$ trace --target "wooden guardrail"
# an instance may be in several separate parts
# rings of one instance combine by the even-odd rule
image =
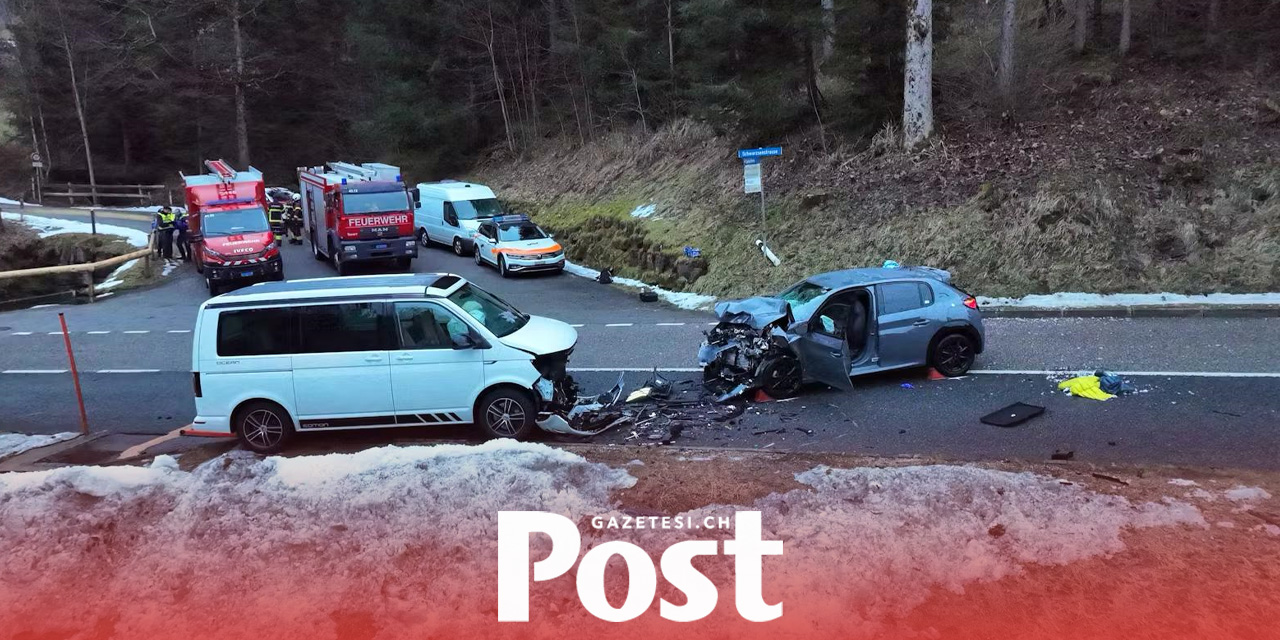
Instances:
[[[145,264],[149,267],[153,249],[149,247],[134,252],[95,262],[70,265],[63,265],[6,271],[0,271],[0,280],[70,273],[83,273],[88,292],[89,301],[93,302],[95,298],[95,284],[92,279],[95,271],[119,265],[129,261],[141,258],[145,260]]]

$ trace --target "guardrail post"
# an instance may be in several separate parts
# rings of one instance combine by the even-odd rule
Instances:
[[[81,435],[88,435],[89,432],[85,407],[76,365],[64,314],[60,313],[58,314],[65,345],[70,365],[70,369],[73,379],[80,414],[81,430]]]
[[[94,272],[91,270],[84,272],[86,285],[87,286],[89,302],[93,303],[95,300]]]
[[[91,209],[90,213],[91,221],[91,235],[96,235],[96,209]]]

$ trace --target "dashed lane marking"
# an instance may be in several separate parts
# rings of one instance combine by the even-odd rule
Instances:
[[[19,336],[25,336],[32,335],[33,332],[13,332],[12,335]]]
[[[193,331],[191,330],[168,330],[167,333],[172,334],[183,334],[190,333]]]
[[[161,369],[104,369],[95,371],[94,373],[103,374],[131,374],[154,373],[159,373]]]
[[[62,331],[51,331],[53,332],[48,332],[47,336],[48,335],[56,335],[60,336],[64,334],[63,333]]]
[[[151,332],[148,330],[127,330],[122,333],[129,334],[147,334]]]
[[[629,327],[634,326],[634,323],[610,323],[604,325],[607,327]]]
[[[87,334],[92,335],[104,335],[109,334],[112,332],[108,331],[88,331]]]
[[[16,369],[12,370],[8,370],[0,371],[0,373],[9,374],[63,374],[68,371],[64,369],[60,370],[28,369]]]
[[[683,326],[687,323],[681,322],[659,322],[654,326]]]

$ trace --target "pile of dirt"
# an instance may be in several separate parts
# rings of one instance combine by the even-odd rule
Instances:
[[[715,295],[744,295],[778,288],[816,271],[877,264],[887,259],[946,267],[972,293],[1013,296],[1060,291],[1256,292],[1280,290],[1280,118],[1272,116],[1280,91],[1249,71],[1192,71],[1145,61],[1123,66],[1084,60],[1045,109],[1022,121],[943,121],[933,142],[911,155],[898,150],[891,128],[866,144],[842,146],[824,154],[817,134],[780,141],[784,147],[784,157],[765,161],[767,239],[784,264],[770,267],[754,245],[761,233],[759,199],[742,193],[741,169],[734,150],[751,143],[718,136],[697,123],[679,122],[653,134],[617,133],[583,146],[551,146],[517,162],[482,165],[478,177],[564,239],[571,260],[679,289]],[[698,269],[681,263],[685,246],[698,249]]]

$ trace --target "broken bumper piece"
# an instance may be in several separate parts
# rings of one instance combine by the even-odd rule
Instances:
[[[535,384],[535,389],[542,398],[544,410],[535,423],[547,432],[565,435],[590,436],[597,435],[627,420],[623,413],[611,410],[621,399],[624,386],[624,375],[620,374],[615,386],[603,393],[593,396],[577,396],[576,385],[569,376],[559,383],[540,378]]]

